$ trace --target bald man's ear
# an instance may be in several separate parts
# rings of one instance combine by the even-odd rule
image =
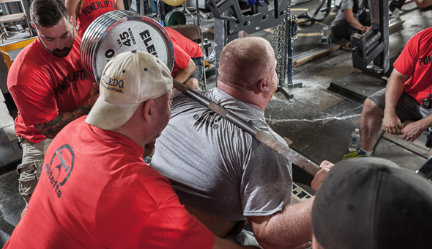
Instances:
[[[269,86],[270,82],[269,81],[265,79],[260,79],[262,80],[259,80],[256,86],[257,86],[257,90],[260,92],[266,92],[270,91],[270,84]]]
[[[238,37],[239,38],[247,37],[248,35],[248,33],[246,31],[242,30],[240,32],[239,30]]]

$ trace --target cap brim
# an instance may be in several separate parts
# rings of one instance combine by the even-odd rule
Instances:
[[[112,104],[105,101],[99,97],[92,108],[87,117],[86,122],[90,124],[105,130],[111,130],[116,129],[120,127],[128,121],[133,115],[141,103],[131,104]]]

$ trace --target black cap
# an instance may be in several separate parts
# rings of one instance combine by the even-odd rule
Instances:
[[[330,171],[317,192],[312,211],[312,224],[315,237],[320,244],[326,249],[422,249],[431,248],[432,218],[432,184],[422,177],[409,170],[400,168],[394,163],[386,159],[369,157],[344,160],[336,164],[334,168]]]

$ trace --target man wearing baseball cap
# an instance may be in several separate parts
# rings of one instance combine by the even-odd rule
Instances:
[[[405,249],[409,248],[422,249],[431,248],[430,235],[432,228],[432,184],[422,177],[409,170],[401,168],[389,160],[378,158],[355,158],[341,161],[329,172],[320,187],[316,195],[312,210],[313,244],[313,249]]]
[[[217,238],[182,206],[168,180],[163,177],[145,163],[142,157],[145,144],[153,141],[160,133],[168,122],[170,115],[172,80],[169,69],[154,56],[147,53],[133,51],[119,54],[106,65],[99,84],[100,95],[88,116],[80,118],[66,126],[53,140],[46,153],[41,176],[26,214],[17,226],[4,248],[147,248],[242,248],[230,241]]]

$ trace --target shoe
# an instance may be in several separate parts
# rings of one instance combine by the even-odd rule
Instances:
[[[389,9],[392,13],[395,9],[397,9],[401,10],[403,5],[405,4],[405,0],[393,0],[389,5]]]
[[[368,156],[363,150],[359,149],[356,151],[348,153],[343,156],[343,159],[353,158],[362,157],[368,157]],[[371,156],[373,155],[368,155],[370,156]]]
[[[391,17],[394,18],[399,18],[400,16],[400,9],[396,8],[393,12],[392,10]]]

